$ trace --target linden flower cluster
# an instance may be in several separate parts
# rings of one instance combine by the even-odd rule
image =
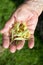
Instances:
[[[26,23],[21,23],[21,25],[18,21],[17,24],[16,22],[10,32],[11,36],[10,35],[12,43],[14,40],[25,40],[29,39],[30,35],[30,33],[28,29],[27,28]]]

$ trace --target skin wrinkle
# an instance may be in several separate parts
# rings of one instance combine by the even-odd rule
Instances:
[[[29,6],[27,7],[31,9],[29,10],[33,10],[36,11],[38,14],[39,16],[43,10],[43,0],[27,0],[29,1],[26,0],[25,3],[26,4]]]
[[[6,33],[7,34],[8,31],[10,28],[12,28],[12,24],[14,24],[14,22],[15,20],[14,19],[16,19],[16,23],[17,21],[21,22],[21,19],[23,21],[25,20],[26,21],[29,18],[29,20],[28,21],[31,23],[33,22],[36,22],[33,24],[33,27],[31,26],[31,27],[29,26],[30,27],[30,30],[32,32],[32,35],[30,41],[31,41],[31,43],[30,46],[32,46],[32,47],[29,48],[33,48],[34,45],[34,42],[32,42],[32,39],[33,39],[33,41],[34,41],[34,35],[33,35],[34,33],[33,33],[36,27],[38,21],[38,16],[41,14],[42,11],[42,8],[39,2],[32,1],[32,0],[30,1],[30,0],[25,2],[22,6],[20,6],[20,8],[17,9],[14,13],[9,21],[5,24],[4,34]],[[13,50],[14,53],[14,48],[15,48],[16,51],[16,47],[18,47],[17,49],[19,50],[20,49],[24,46],[24,44],[23,45],[19,45],[14,47],[14,46],[13,47],[12,46],[10,47],[11,50]],[[6,42],[9,42],[9,40],[8,41],[7,40],[4,40],[4,42],[6,41]],[[25,17],[22,19],[22,17]],[[7,32],[6,32],[6,29],[7,29]],[[37,6],[37,5],[39,5]],[[24,16],[24,15],[26,15]],[[31,18],[31,17],[33,17]],[[7,27],[9,27],[7,28]],[[33,29],[31,30],[31,29]],[[30,21],[29,20],[30,20]],[[34,28],[33,28],[34,27]],[[32,30],[33,30],[33,31]],[[32,37],[33,36],[33,37]],[[32,44],[33,43],[33,44]],[[33,45],[33,46],[32,45]],[[19,47],[18,46],[19,46]],[[21,46],[22,46],[22,47]],[[12,47],[12,48],[11,48]],[[20,47],[21,47],[21,48]],[[13,49],[12,48],[13,48]],[[12,51],[11,52],[12,52]]]
[[[30,12],[34,13],[35,16],[36,14],[35,18],[36,16],[37,18],[37,14],[34,12],[32,11]],[[30,21],[33,17],[33,16],[29,19]],[[19,13],[19,10],[16,12]],[[28,10],[28,9],[29,8],[25,9]],[[20,8],[19,7],[19,9],[20,9]],[[23,12],[24,12],[24,11],[23,10]],[[17,15],[18,15],[18,14],[17,13]],[[35,23],[34,22],[34,24],[35,24]]]
[[[30,19],[33,16],[33,12],[32,11],[34,11],[34,10],[31,10],[29,9],[27,4],[23,4],[22,7],[20,6],[20,8],[17,9],[17,11],[15,12],[15,14],[14,14],[16,18],[17,21],[19,21],[19,20],[22,21],[22,19],[21,18],[17,18],[20,17],[21,15],[20,13],[24,14],[23,16],[25,17],[24,15],[27,15],[28,17],[25,21],[28,19]],[[26,11],[29,13],[30,12],[31,14],[30,14],[31,16],[28,16],[28,14],[26,13]],[[36,14],[38,15],[37,12],[35,11]],[[21,11],[19,9],[21,9]],[[23,11],[23,13],[21,11]],[[25,12],[26,14],[24,14]],[[18,14],[20,14],[19,16]],[[25,9],[26,8],[26,9]],[[19,13],[20,12],[20,13]]]
[[[30,20],[27,21],[27,25],[29,30],[30,30],[31,34],[34,34],[35,28],[36,28],[36,24],[37,24],[38,20],[36,13],[34,13],[34,16]],[[36,22],[34,22],[35,20]],[[33,20],[33,19],[35,19]],[[37,20],[37,21],[36,20]],[[36,24],[35,23],[36,23]],[[30,26],[29,26],[30,25]]]

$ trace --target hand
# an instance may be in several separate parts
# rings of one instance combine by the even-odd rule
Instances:
[[[14,44],[10,44],[10,41],[9,34],[10,36],[9,31],[12,27],[15,21],[17,21],[21,23],[21,22],[25,21],[28,28],[31,34],[28,44],[28,47],[32,49],[34,46],[34,33],[38,20],[38,15],[36,11],[30,10],[29,7],[28,9],[26,5],[23,5],[19,7],[16,11],[15,13],[14,11],[14,13],[10,19],[9,19],[5,25],[5,27],[0,31],[3,35],[3,47],[5,48],[9,48],[12,53],[13,53],[17,50],[18,50],[22,49],[25,43],[25,40],[20,41],[19,40],[17,45],[16,46],[16,42],[15,40]]]

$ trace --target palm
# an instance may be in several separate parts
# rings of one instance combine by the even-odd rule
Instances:
[[[19,50],[20,49],[24,46],[24,42],[26,41],[22,40],[24,41],[19,41],[17,45],[15,44],[16,42],[15,40],[14,44],[10,44],[9,31],[12,27],[15,21],[17,21],[21,23],[22,22],[26,22],[28,28],[31,34],[30,41],[28,46],[31,48],[34,46],[34,35],[33,35],[35,30],[38,19],[38,17],[35,11],[31,11],[26,8],[23,8],[23,6],[17,10],[13,15],[10,20],[6,23],[4,28],[3,29],[2,31],[1,29],[1,33],[3,33],[3,45],[6,49],[7,48],[9,47],[11,52],[15,52],[17,48]]]

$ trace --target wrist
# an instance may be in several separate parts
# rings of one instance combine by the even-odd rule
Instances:
[[[25,3],[26,5],[27,3],[28,8],[31,10],[33,10],[37,12],[38,16],[40,15],[43,9],[43,0],[26,0]]]

